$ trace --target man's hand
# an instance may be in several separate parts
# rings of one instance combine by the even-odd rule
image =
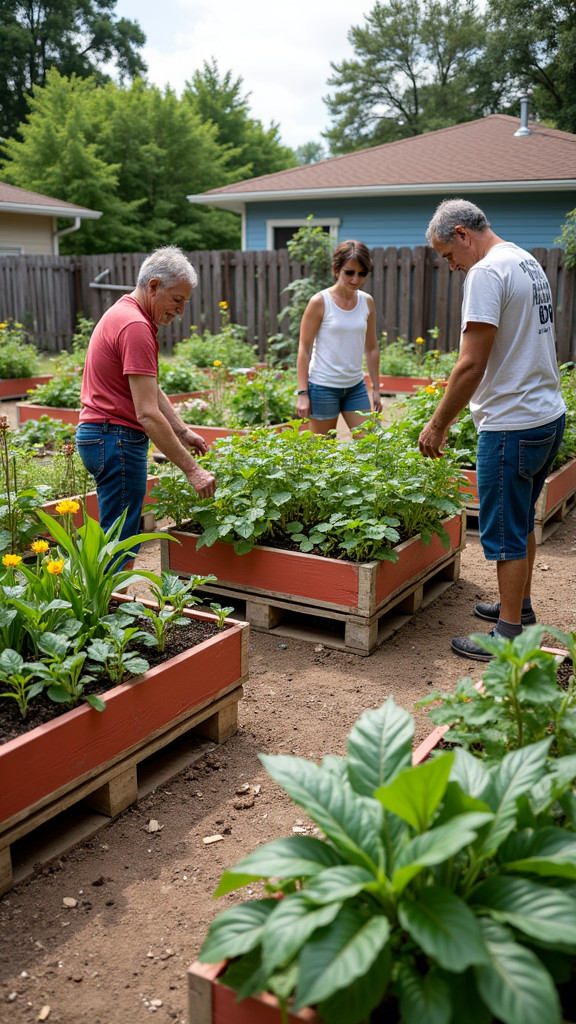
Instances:
[[[195,432],[188,428],[179,434],[179,438],[183,446],[194,451],[200,455],[205,454],[208,450],[208,445],[204,438]]]
[[[439,458],[443,457],[442,449],[445,443],[445,432],[440,430],[432,425],[430,420],[421,431],[418,442],[420,451],[424,457],[435,458]]]
[[[214,494],[217,485],[216,478],[210,473],[198,466],[186,474],[189,482],[198,494],[201,499],[210,497]]]

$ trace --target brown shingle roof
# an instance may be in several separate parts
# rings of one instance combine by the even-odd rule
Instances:
[[[20,188],[0,181],[0,211],[8,209],[25,213],[40,213],[44,212],[48,215],[71,216],[77,216],[92,219],[101,216],[100,212],[71,203]]]
[[[524,182],[576,181],[576,135],[530,123],[530,135],[515,138],[514,132],[521,126],[518,118],[499,114],[325,160],[315,164],[290,169],[228,185],[203,194],[207,202],[209,197],[258,197],[258,193],[307,192],[330,189],[344,190],[395,187],[399,189],[427,191],[440,184]],[[190,198],[199,201],[199,195]]]

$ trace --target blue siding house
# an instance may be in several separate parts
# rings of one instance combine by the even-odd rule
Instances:
[[[426,228],[438,203],[447,198],[464,197],[481,206],[498,234],[528,249],[555,246],[568,212],[576,207],[576,135],[529,122],[524,105],[522,121],[507,115],[496,115],[299,167],[254,178],[187,197],[190,202],[238,212],[242,218],[242,249],[250,250],[284,248],[287,240],[309,216],[332,234],[335,243],[348,238],[360,239],[371,248],[425,245]]]

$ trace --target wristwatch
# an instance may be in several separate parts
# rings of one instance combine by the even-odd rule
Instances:
[[[308,394],[308,389],[300,389],[302,390],[297,390],[296,395],[307,394]]]

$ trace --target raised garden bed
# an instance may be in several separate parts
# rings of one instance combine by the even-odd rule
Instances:
[[[542,544],[566,517],[571,509],[576,505],[576,459],[571,459],[547,477],[536,505],[535,524],[536,545]],[[469,483],[461,489],[470,495],[466,507],[470,526],[476,526],[479,508],[476,470],[462,470]]]
[[[219,584],[204,588],[209,592],[246,601],[245,617],[257,629],[302,636],[307,633],[329,646],[367,656],[421,607],[458,578],[460,567],[460,553],[465,544],[465,516],[454,516],[443,523],[450,537],[450,547],[447,551],[436,534],[428,547],[423,544],[419,535],[397,546],[398,562],[376,561],[360,563],[258,545],[247,554],[237,556],[231,545],[221,542],[196,550],[198,535],[174,530],[170,531],[181,543],[161,542],[162,567],[185,575],[214,573]],[[329,632],[319,634],[310,619],[316,617],[344,625],[344,637]],[[290,612],[304,617],[304,627],[292,627],[284,622]],[[396,614],[392,620],[388,615],[393,609]]]
[[[99,520],[99,509],[96,491],[91,491],[81,496],[76,495],[70,496],[65,496],[70,499],[84,504],[88,517]],[[144,532],[154,529],[154,513],[151,511],[143,513],[142,520]],[[53,517],[56,513],[56,506],[63,500],[62,497],[52,501],[43,503],[42,507],[45,512]],[[146,502],[149,504],[154,502],[154,498],[150,497],[150,492],[158,482],[158,477],[154,476],[149,476],[147,482]],[[78,512],[72,515],[73,524],[77,528],[83,524],[83,510],[81,506]]]
[[[379,374],[379,388],[381,393],[386,394],[397,394],[410,393],[415,391],[420,387],[429,385],[431,382],[431,377],[393,376],[394,375]],[[365,379],[369,390],[371,386],[371,381],[369,375],[365,375]]]
[[[20,378],[0,378],[0,400],[6,400],[20,398],[26,396],[30,390],[38,386],[46,383],[51,379],[52,375],[41,375],[37,376]]]
[[[17,425],[21,426],[30,420],[39,420],[43,416],[48,416],[74,426],[78,426],[80,415],[80,409],[62,408],[42,405],[31,402],[19,402],[16,407]],[[167,396],[172,403],[176,404],[194,398],[204,398],[209,392],[203,391],[176,394]],[[38,383],[42,382],[38,378]]]
[[[137,767],[139,762],[185,733],[194,732],[219,744],[237,730],[237,707],[248,672],[248,623],[229,620],[227,629],[104,694],[106,709],[100,713],[85,703],[0,746],[0,776],[3,782],[0,798],[0,895],[12,886],[11,844],[78,801],[88,799],[91,807],[110,817],[118,814],[137,798]],[[214,614],[195,610],[184,613],[193,620],[216,622]],[[123,595],[115,595],[119,601],[130,600]]]
[[[188,1014],[189,1024],[281,1024],[281,1015],[277,999],[269,993],[262,993],[257,996],[247,998],[238,1003],[236,992],[218,980],[226,966],[226,962],[214,964],[206,964],[195,961],[188,970]],[[296,1013],[288,1013],[287,1024],[321,1024],[321,1020],[315,1011],[308,1007]]]

